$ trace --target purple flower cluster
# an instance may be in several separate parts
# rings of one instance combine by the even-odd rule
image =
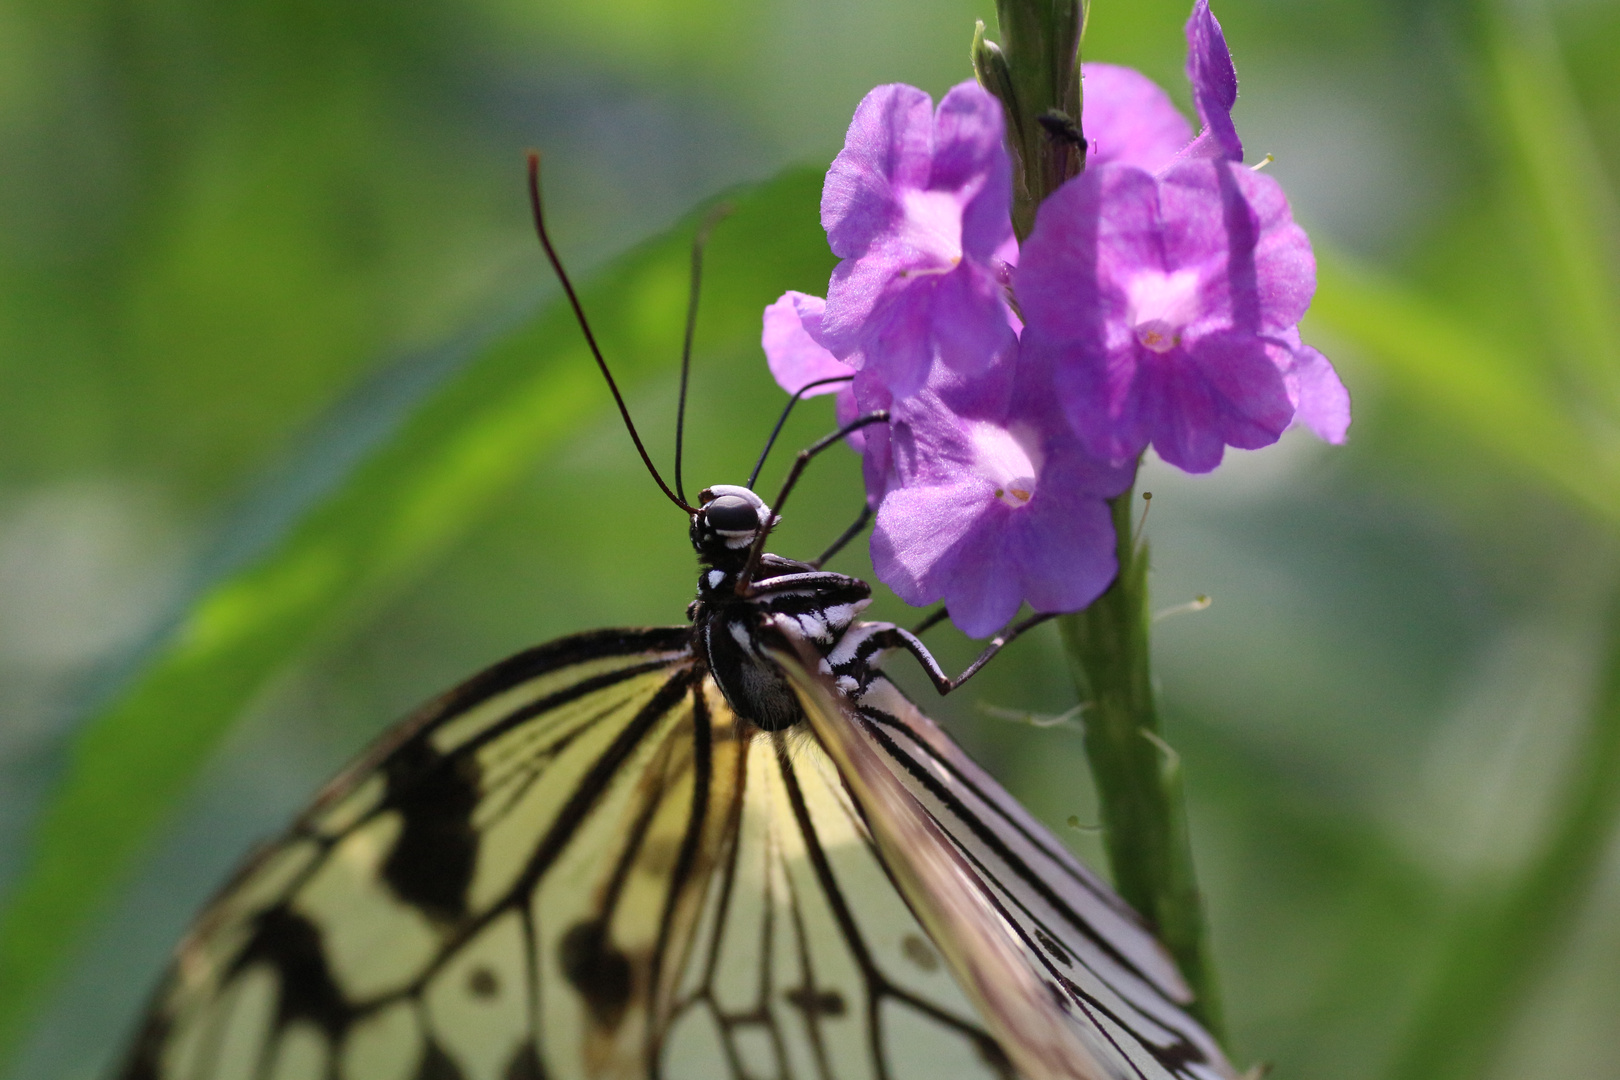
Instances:
[[[871,548],[877,576],[913,605],[944,601],[955,624],[974,637],[993,633],[1027,601],[1037,611],[1076,611],[1100,595],[1117,571],[1108,499],[1129,489],[1144,449],[1189,472],[1208,472],[1228,447],[1255,448],[1274,443],[1290,424],[1304,425],[1329,442],[1342,442],[1349,423],[1349,397],[1326,358],[1301,342],[1297,326],[1315,290],[1314,258],[1277,182],[1242,165],[1242,145],[1231,119],[1237,80],[1223,34],[1205,0],[1197,0],[1187,26],[1187,72],[1203,129],[1196,135],[1161,88],[1130,68],[1085,63],[1082,127],[1088,141],[1086,169],[1045,200],[1021,248],[1011,230],[1011,173],[1000,102],[973,82],[956,86],[935,109],[925,92],[899,84],[875,88],[860,104],[824,187],[821,219],[839,263],[824,299],[791,292],[765,310],[763,343],[774,377],[790,394],[820,378],[852,376],[810,392],[837,392],[840,419],[887,408],[891,420],[856,437],[876,522]]]

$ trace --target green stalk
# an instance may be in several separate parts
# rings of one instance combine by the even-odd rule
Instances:
[[[1098,793],[1104,841],[1116,885],[1122,897],[1147,919],[1178,965],[1196,997],[1190,1009],[1218,1039],[1224,1037],[1224,1025],[1188,836],[1180,759],[1162,738],[1151,677],[1146,545],[1133,538],[1131,490],[1111,500],[1120,569],[1114,583],[1088,609],[1059,619],[1063,640],[1082,696],[1090,695],[1085,717],[1085,746]]]
[[[1085,746],[1098,792],[1105,844],[1116,884],[1123,898],[1148,920],[1175,960],[1196,997],[1190,1009],[1218,1039],[1223,1037],[1223,1021],[1189,843],[1179,758],[1162,738],[1151,679],[1146,547],[1132,537],[1132,494],[1128,491],[1111,501],[1120,571],[1111,587],[1085,611],[1063,617],[1059,624],[1082,698],[1089,694]],[[1013,224],[1021,241],[1032,229],[1040,202],[1084,168],[1079,49],[1088,11],[1083,0],[997,0],[1000,44],[986,40],[983,22],[977,25],[971,56],[978,80],[1002,102],[1014,167]]]
[[[1081,91],[1079,52],[1087,5],[1075,0],[997,0],[1000,44],[985,40],[983,22],[978,24],[972,48],[973,65],[979,81],[1002,101],[1014,167],[1013,219],[1015,232],[1021,240],[1033,229],[1036,209],[1044,198],[1084,168],[1084,155],[1080,141]]]

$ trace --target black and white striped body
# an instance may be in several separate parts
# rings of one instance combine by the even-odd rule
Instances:
[[[818,566],[763,553],[751,582],[739,593],[738,584],[759,529],[768,526],[771,510],[749,489],[722,485],[705,490],[705,512],[693,516],[692,542],[705,566],[698,579],[697,599],[689,608],[697,650],[734,711],[765,731],[783,731],[806,719],[795,693],[767,653],[792,650],[783,635],[784,626],[815,647],[822,657],[821,667],[857,705],[877,674],[872,662],[882,652],[901,647],[919,653],[927,667],[938,668],[913,635],[888,623],[858,622],[857,617],[870,604],[870,586],[858,578],[819,569]],[[753,515],[745,521],[724,522],[725,509],[741,515],[745,509]],[[747,525],[736,529],[717,529],[712,519],[721,518],[723,523]],[[722,499],[729,503],[718,514],[708,510]]]

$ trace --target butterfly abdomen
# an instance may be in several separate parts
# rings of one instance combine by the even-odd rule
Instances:
[[[858,578],[819,570],[807,564],[768,555],[761,560],[761,574],[743,596],[736,593],[737,572],[721,568],[706,569],[699,577],[698,601],[692,611],[698,651],[735,713],[765,731],[783,731],[805,720],[798,698],[767,652],[786,647],[776,628],[778,620],[790,620],[799,634],[825,653],[834,650],[870,600],[870,587]]]

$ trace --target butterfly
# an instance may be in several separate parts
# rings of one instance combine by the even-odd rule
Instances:
[[[417,711],[329,785],[286,834],[251,858],[202,913],[176,952],[123,1065],[122,1080],[789,1080],[902,1080],[906,1078],[1213,1080],[1235,1076],[1216,1043],[1184,1009],[1191,995],[1168,955],[1133,912],[893,685],[878,662],[897,649],[915,655],[942,691],[961,683],[948,678],[911,631],[858,617],[871,596],[865,581],[762,551],[802,466],[852,429],[849,424],[799,456],[774,510],[748,486],[714,485],[691,507],[648,465],[663,491],[687,509],[701,572],[686,626],[580,633],[500,661]],[[543,244],[573,301],[540,215],[536,163],[531,159],[531,194]]]

